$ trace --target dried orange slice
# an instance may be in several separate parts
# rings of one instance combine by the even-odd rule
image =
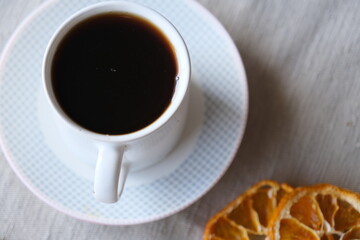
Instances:
[[[327,184],[320,184],[314,186],[297,188],[291,193],[285,196],[280,203],[273,216],[270,222],[268,235],[270,240],[298,240],[302,239],[315,240],[341,240],[360,239],[360,195],[356,193]]]
[[[265,236],[268,231],[268,225],[277,206],[283,196],[292,191],[292,188],[286,184],[280,184],[273,181],[265,180],[256,184],[249,189],[226,206],[225,208],[210,219],[205,228],[203,239],[206,240],[248,240],[250,235],[260,235]]]

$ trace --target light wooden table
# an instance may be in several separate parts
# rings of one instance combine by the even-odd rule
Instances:
[[[165,239],[201,239],[204,226],[208,218],[251,185],[262,179],[271,179],[287,182],[295,186],[323,182],[328,182],[360,192],[360,13],[360,1],[306,0],[276,0],[272,1],[238,0],[198,0],[221,21],[235,41],[243,59],[248,77],[250,93],[250,110],[247,128],[243,142],[232,165],[220,182],[206,195],[190,207],[173,216],[156,222],[134,226],[118,227],[101,226],[79,221],[58,212],[35,197],[19,180],[6,162],[4,155],[0,152],[0,240],[42,239]],[[0,51],[15,29],[26,16],[43,2],[42,0],[0,0]]]

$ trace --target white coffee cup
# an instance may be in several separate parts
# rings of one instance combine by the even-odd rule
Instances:
[[[46,50],[43,62],[43,82],[47,100],[51,107],[56,126],[65,138],[63,141],[73,142],[76,146],[77,151],[83,152],[92,151],[97,151],[97,159],[89,159],[89,162],[96,161],[94,180],[94,196],[99,201],[107,203],[114,203],[118,200],[123,189],[128,171],[142,169],[147,167],[163,159],[175,146],[181,135],[184,128],[188,106],[190,73],[190,60],[186,46],[180,34],[168,20],[152,9],[134,3],[120,2],[106,2],[94,5],[84,9],[70,17],[54,34]],[[54,93],[51,78],[51,67],[55,52],[60,42],[73,27],[82,21],[95,15],[115,12],[131,14],[145,19],[162,31],[173,47],[178,66],[178,75],[174,93],[170,104],[163,114],[151,124],[135,132],[121,135],[109,135],[96,133],[86,129],[76,123],[67,116],[59,104]]]

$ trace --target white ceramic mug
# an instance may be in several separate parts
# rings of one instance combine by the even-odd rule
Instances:
[[[48,102],[53,110],[55,122],[60,131],[65,137],[64,141],[75,143],[77,151],[97,151],[97,159],[88,159],[96,162],[94,181],[94,195],[97,200],[107,203],[117,202],[123,189],[128,170],[145,168],[163,159],[174,147],[181,136],[185,123],[189,97],[190,65],[189,55],[183,39],[173,25],[165,18],[153,10],[137,4],[119,1],[121,2],[106,2],[94,5],[80,11],[60,26],[53,36],[47,48],[43,62],[43,83]],[[69,31],[80,22],[92,16],[111,12],[127,13],[144,18],[161,30],[171,43],[174,50],[178,67],[178,75],[174,93],[170,104],[163,114],[154,122],[142,129],[128,134],[118,135],[109,135],[96,133],[83,128],[68,117],[60,106],[54,94],[51,78],[51,67],[55,52],[60,42]]]

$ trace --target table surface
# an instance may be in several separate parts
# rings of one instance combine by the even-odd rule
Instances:
[[[296,186],[326,182],[356,191],[360,191],[360,105],[360,1],[306,0],[301,1],[291,0],[262,1],[240,0],[197,0],[218,18],[233,38],[243,59],[248,78],[250,98],[250,108],[247,129],[241,146],[230,168],[216,186],[203,197],[191,206],[177,214],[155,222],[132,226],[102,226],[76,220],[53,209],[38,199],[21,183],[7,163],[4,155],[0,152],[0,240],[45,239],[177,239],[201,239],[204,226],[209,218],[247,188],[261,179],[270,179],[287,182],[292,185]],[[23,19],[41,4],[44,0],[0,0],[0,50]]]

